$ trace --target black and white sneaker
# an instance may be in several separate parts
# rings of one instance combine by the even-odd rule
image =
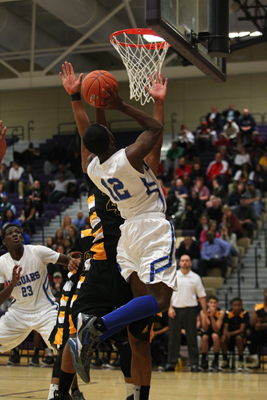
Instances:
[[[29,366],[39,367],[39,356],[36,354],[34,354],[31,361],[29,361]]]
[[[45,367],[46,366],[52,366],[54,363],[54,357],[52,356],[48,356],[44,358],[41,362],[41,366]]]
[[[214,372],[218,372],[220,370],[219,367],[218,362],[217,360],[213,360],[210,368],[210,371]]]
[[[7,362],[7,365],[11,365],[12,366],[21,364],[20,363],[20,356],[18,351],[14,351],[13,349],[13,354],[11,355],[10,356]]]
[[[54,393],[54,399],[52,400],[72,400],[72,398],[68,393],[66,394],[57,390]]]

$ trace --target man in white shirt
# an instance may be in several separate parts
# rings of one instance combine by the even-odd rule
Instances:
[[[206,311],[206,293],[199,275],[191,271],[192,263],[190,257],[187,255],[183,255],[180,259],[179,264],[180,268],[177,272],[178,291],[172,293],[171,304],[168,312],[169,318],[169,333],[168,356],[168,361],[165,370],[168,371],[174,371],[178,360],[180,348],[181,334],[181,329],[184,328],[186,332],[191,368],[191,372],[199,372],[198,361],[197,330],[196,326],[197,322],[197,297],[198,297],[203,313],[203,317],[208,325],[210,324]]]
[[[24,168],[19,166],[19,164],[18,163],[14,161],[9,171],[9,179],[7,183],[7,192],[18,192],[18,186],[19,180],[21,176],[24,171]]]
[[[0,304],[6,301],[12,293],[13,299],[8,310],[0,320],[0,353],[6,352],[17,346],[25,340],[32,330],[37,330],[41,335],[49,348],[51,345],[48,339],[53,328],[56,323],[58,306],[51,292],[48,279],[46,265],[49,263],[58,263],[66,266],[75,267],[80,264],[81,259],[78,252],[76,254],[77,258],[58,253],[46,247],[42,246],[23,245],[23,238],[19,227],[14,224],[9,224],[3,229],[2,236],[3,244],[7,247],[8,253],[0,257]],[[52,384],[54,378],[57,378],[53,370],[53,375]],[[5,289],[6,280],[8,284]]]

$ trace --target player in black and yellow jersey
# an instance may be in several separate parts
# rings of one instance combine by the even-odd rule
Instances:
[[[128,302],[132,294],[129,286],[120,275],[116,260],[116,249],[120,234],[119,226],[123,221],[120,216],[117,209],[110,199],[95,187],[86,175],[86,180],[89,191],[88,207],[93,238],[91,249],[95,255],[85,262],[85,267],[88,271],[77,298],[73,304],[72,311],[74,325],[79,312],[101,316]],[[129,336],[135,360],[132,369],[137,387],[136,391],[144,398],[148,398],[150,378],[151,374],[151,363],[149,341],[152,322],[147,319],[132,324],[129,328]],[[61,73],[63,85],[68,93],[72,95],[72,105],[78,130],[81,137],[90,123],[79,97],[79,93],[82,76],[76,78],[71,64],[65,63],[63,69],[64,77]],[[155,100],[154,117],[163,120],[163,104],[167,88],[158,81],[153,84],[153,89],[150,93]],[[75,369],[69,365],[68,376],[66,372],[62,384],[60,379],[59,391],[55,393],[55,399],[69,399],[68,391],[70,386],[69,382],[73,379]],[[146,160],[152,170],[157,172],[160,156],[160,152],[162,141],[162,136],[155,145],[154,149],[148,156]],[[104,110],[96,109],[96,122],[106,125]],[[82,163],[83,171],[86,172],[86,161],[89,154],[82,142]],[[127,400],[134,399],[129,383],[127,387]],[[141,291],[146,295],[146,289],[142,287]],[[69,351],[65,345],[64,354]],[[140,292],[136,295],[140,296]]]
[[[250,327],[247,331],[248,347],[249,347],[250,355],[246,361],[246,368],[249,369],[259,368],[258,349],[260,347],[267,343],[267,287],[264,290],[264,302],[257,304],[253,307],[250,319]]]
[[[214,355],[214,359],[210,368],[211,371],[219,371],[219,356],[221,345],[222,328],[225,314],[225,312],[218,307],[219,305],[218,298],[215,296],[209,296],[207,303],[207,316],[209,320],[209,325],[204,318],[201,318],[202,322],[202,361],[200,367],[203,371],[208,371],[209,367],[208,360],[208,352],[211,346],[213,346]],[[202,309],[200,315],[202,317]]]
[[[231,302],[231,309],[226,311],[224,321],[224,325],[222,341],[223,363],[221,367],[224,369],[229,367],[229,363],[227,355],[227,351],[234,349],[236,344],[238,352],[239,357],[238,364],[238,371],[243,371],[244,367],[243,353],[245,342],[246,344],[245,335],[245,331],[249,323],[249,313],[241,307],[243,307],[242,300],[239,298],[234,298]]]

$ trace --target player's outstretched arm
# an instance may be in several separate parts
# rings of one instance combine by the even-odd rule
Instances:
[[[106,90],[102,88],[102,93],[106,95],[106,98],[99,97],[100,100],[104,102],[105,106],[105,109],[112,109],[117,110],[136,120],[145,130],[138,138],[135,143],[126,148],[126,154],[129,161],[134,168],[143,173],[143,160],[150,152],[153,148],[157,142],[161,134],[162,128],[162,124],[146,113],[132,106],[125,103],[119,95],[117,87],[114,85],[113,91],[108,84]]]
[[[6,152],[6,143],[5,136],[7,128],[6,125],[3,129],[2,124],[2,120],[0,120],[0,163],[1,163],[3,159]]]
[[[76,270],[77,270],[79,266],[81,261],[82,253],[78,251],[75,251],[67,255],[61,254],[60,254],[58,259],[57,262],[58,263],[65,266],[69,266],[68,267],[70,271],[75,269]]]
[[[154,105],[153,117],[163,125],[164,125],[164,102],[167,92],[167,87],[168,79],[166,78],[163,84],[163,77],[161,73],[156,72],[156,82],[150,74],[150,80],[153,88],[149,89],[146,85],[146,89],[155,102]],[[161,150],[163,139],[163,128],[162,131],[157,142],[152,150],[145,158],[146,163],[149,165],[155,175],[157,175],[158,168],[160,160]]]
[[[62,66],[62,72],[59,73],[64,87],[67,93],[72,96],[72,107],[75,120],[78,130],[80,137],[82,138],[86,129],[90,126],[90,122],[87,114],[83,106],[80,96],[80,90],[83,74],[80,74],[79,78],[76,78],[73,67],[71,63],[66,62]],[[87,173],[86,172],[86,162],[88,157],[91,153],[87,150],[81,140],[81,150],[82,166],[83,172]]]
[[[20,274],[22,269],[19,265],[15,265],[13,269],[12,278],[11,282],[9,284],[6,288],[4,288],[4,284],[0,284],[0,305],[2,305],[10,296],[14,288],[18,282],[20,278]]]

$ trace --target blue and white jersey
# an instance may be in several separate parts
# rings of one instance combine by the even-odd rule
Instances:
[[[56,263],[60,255],[60,254],[44,246],[24,245],[24,252],[22,258],[19,260],[12,259],[9,253],[6,254],[0,257],[0,283],[10,282],[12,279],[12,273],[15,265],[19,265],[22,269],[20,276],[20,279],[12,292],[14,299],[11,303],[10,307],[24,313],[34,313],[39,312],[57,304],[54,297],[51,292],[48,279],[46,264],[51,263]]]
[[[95,157],[88,166],[87,173],[90,178],[101,191],[108,195],[113,202],[116,203],[121,214],[122,218],[126,219],[143,214],[154,212],[160,212],[165,213],[166,209],[166,205],[163,193],[159,183],[148,165],[144,161],[144,173],[141,173],[132,167],[126,155],[125,148],[113,154],[108,160],[101,164],[99,158]]]

